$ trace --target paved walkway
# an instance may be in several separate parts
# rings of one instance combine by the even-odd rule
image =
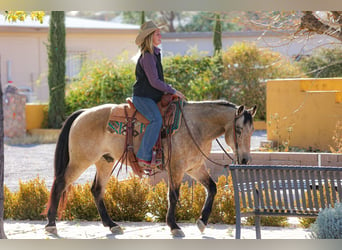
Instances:
[[[5,220],[4,227],[8,239],[93,239],[173,239],[170,233],[169,227],[164,223],[134,222],[120,222],[119,225],[124,229],[124,234],[115,236],[110,233],[109,229],[104,227],[101,222],[97,222],[63,221],[57,222],[59,237],[46,233],[44,229],[45,221],[17,221]],[[179,224],[186,236],[182,239],[235,239],[235,225],[217,224],[209,224],[202,234],[194,223],[179,223]],[[262,239],[310,239],[310,230],[297,227],[296,225],[284,228],[280,227],[262,227],[261,232]],[[243,226],[241,233],[242,239],[255,239],[255,227],[251,227]]]

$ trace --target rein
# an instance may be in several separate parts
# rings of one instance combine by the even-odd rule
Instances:
[[[202,150],[198,144],[190,130],[190,129],[184,115],[183,109],[180,105],[180,109],[183,116],[184,123],[192,140],[200,152],[207,160],[216,165],[226,168],[230,165],[228,164],[222,164],[214,161],[207,156]],[[220,143],[218,139],[216,139],[216,141],[225,154],[231,159],[234,164],[234,159],[230,155],[223,147],[221,143]],[[233,131],[234,135],[234,141],[236,147],[237,145],[236,131],[235,126],[236,128],[236,121],[238,117],[237,118],[235,114],[234,123],[234,127]],[[236,152],[238,152],[237,149],[237,147],[236,148]]]

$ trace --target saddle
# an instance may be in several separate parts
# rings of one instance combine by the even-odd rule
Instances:
[[[127,103],[120,104],[112,108],[109,118],[107,129],[110,133],[121,135],[126,137],[126,142],[125,149],[121,157],[113,169],[114,170],[120,161],[122,168],[122,163],[126,163],[131,166],[134,173],[141,177],[143,174],[148,175],[152,175],[156,173],[155,168],[157,161],[162,162],[160,169],[164,169],[165,167],[163,149],[161,139],[163,138],[170,137],[179,129],[181,118],[180,105],[183,105],[183,101],[177,97],[166,93],[158,104],[159,109],[163,119],[163,123],[161,131],[159,133],[159,137],[153,149],[151,167],[147,169],[143,169],[138,165],[133,146],[133,138],[145,132],[145,127],[150,123],[142,114],[138,112],[133,103],[131,98],[126,99]]]

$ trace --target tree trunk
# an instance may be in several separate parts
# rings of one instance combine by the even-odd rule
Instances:
[[[66,52],[65,43],[65,17],[63,11],[52,11],[50,19],[49,41],[48,50],[48,58],[49,70],[48,74],[49,96],[50,96],[48,114],[48,128],[61,128],[63,122],[65,117],[65,72],[66,68],[65,63]]]
[[[1,67],[0,69],[0,239],[5,239],[7,238],[4,231],[4,126],[3,119],[4,121],[3,110],[3,95],[1,85],[2,87],[1,80]]]

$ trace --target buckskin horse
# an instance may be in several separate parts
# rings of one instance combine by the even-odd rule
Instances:
[[[256,106],[247,110],[243,105],[239,106],[226,101],[216,100],[218,101],[185,101],[182,110],[182,122],[178,131],[171,137],[172,149],[168,157],[169,165],[166,169],[168,173],[168,208],[166,218],[166,223],[170,227],[173,237],[184,237],[184,233],[176,223],[175,214],[176,205],[179,197],[180,186],[184,175],[187,174],[202,184],[208,193],[197,224],[199,230],[203,232],[208,222],[216,192],[216,185],[207,171],[204,157],[210,153],[213,140],[224,135],[227,145],[231,146],[238,164],[247,164],[250,160],[250,139],[254,130],[253,123],[253,118],[256,112]],[[115,161],[119,159],[125,149],[125,136],[108,133],[107,127],[109,114],[120,104],[105,104],[90,108],[76,111],[67,118],[62,127],[56,146],[54,164],[54,179],[48,204],[46,209],[48,222],[44,229],[48,232],[57,234],[56,219],[59,203],[65,201],[67,188],[89,167],[94,163],[96,167],[96,174],[91,189],[99,213],[104,226],[108,227],[113,234],[123,234],[123,229],[111,219],[107,212],[103,199],[106,185],[110,178]],[[137,152],[142,137],[136,136],[134,140],[134,152]],[[167,143],[162,140],[162,144]]]

